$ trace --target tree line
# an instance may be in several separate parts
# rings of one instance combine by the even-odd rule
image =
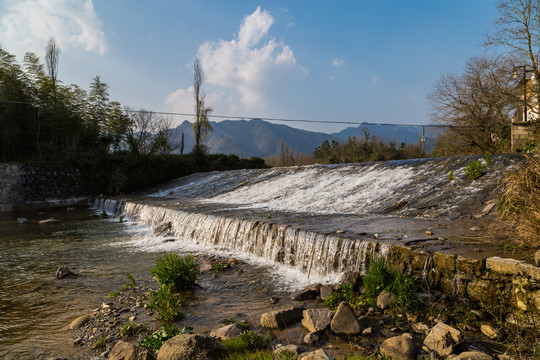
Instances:
[[[47,43],[43,65],[35,53],[26,53],[21,66],[14,56],[0,47],[0,162],[67,162],[86,170],[88,184],[94,191],[102,193],[117,193],[137,190],[141,187],[198,171],[217,170],[246,167],[264,167],[264,160],[255,158],[248,160],[232,155],[207,155],[203,139],[212,130],[207,118],[213,108],[204,105],[204,94],[201,88],[204,75],[198,60],[194,63],[195,111],[194,133],[196,144],[192,152],[182,156],[171,153],[183,153],[183,143],[172,140],[171,119],[143,109],[132,109],[110,99],[108,85],[98,76],[94,77],[87,91],[74,84],[66,85],[58,79],[60,50],[53,38]]]

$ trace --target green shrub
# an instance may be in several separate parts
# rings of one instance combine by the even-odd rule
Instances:
[[[157,317],[165,323],[172,323],[176,320],[180,320],[183,316],[183,314],[177,310],[181,303],[181,295],[176,293],[171,292],[170,288],[165,286],[161,286],[157,292],[152,290],[148,291],[149,301],[148,306],[157,312]]]
[[[229,268],[230,265],[228,263],[216,262],[218,263],[214,263],[211,268],[211,271],[217,274],[218,273],[221,271],[225,270],[225,269]]]
[[[184,327],[181,331],[174,324],[171,328],[166,324],[164,324],[162,329],[154,332],[150,335],[144,338],[138,345],[155,351],[159,349],[165,341],[174,337],[180,334],[189,333],[194,329],[190,326]]]
[[[393,283],[393,277],[389,272],[386,263],[384,259],[378,259],[372,263],[363,278],[363,283],[365,291],[366,298],[371,306],[376,305],[376,300],[379,294],[389,286]]]
[[[341,302],[345,301],[354,309],[363,304],[361,297],[355,294],[350,283],[344,283],[339,290],[333,291],[324,300],[325,305],[335,310]]]
[[[194,256],[188,255],[181,257],[177,254],[174,253],[170,254],[158,255],[155,266],[150,269],[150,273],[157,278],[161,286],[165,286],[177,290],[185,290],[193,288],[199,272],[199,266],[195,261]]]
[[[122,290],[126,290],[129,288],[131,288],[134,293],[136,293],[136,282],[134,277],[131,273],[127,273],[126,276],[126,277],[128,281],[123,285]]]
[[[485,169],[487,166],[487,164],[485,164],[480,160],[476,160],[478,161],[472,161],[467,164],[464,171],[466,176],[469,180],[473,180],[481,176],[485,173]]]

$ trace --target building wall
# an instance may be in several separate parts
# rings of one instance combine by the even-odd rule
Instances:
[[[511,127],[511,148],[513,152],[517,151],[523,146],[525,142],[533,140],[531,133],[532,122],[512,122]]]

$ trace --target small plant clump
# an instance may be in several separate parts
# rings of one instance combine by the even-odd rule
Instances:
[[[150,273],[157,278],[160,284],[178,291],[191,289],[195,284],[195,282],[199,274],[199,265],[196,263],[193,255],[186,255],[185,257],[181,257],[177,254],[174,253],[170,254],[159,255],[156,261],[156,265],[150,269]]]
[[[247,350],[251,350],[252,351],[265,349],[268,345],[271,339],[269,337],[265,337],[251,330],[247,330],[234,339],[223,340],[222,343],[230,352],[243,352]]]
[[[126,276],[126,277],[128,281],[123,285],[122,290],[132,289],[132,290],[136,295],[136,282],[134,277],[131,273],[127,273]]]
[[[172,324],[174,321],[179,320],[183,317],[182,313],[178,311],[178,308],[181,304],[182,298],[180,294],[172,292],[170,288],[166,286],[161,286],[157,292],[152,290],[148,291],[149,300],[148,307],[156,311],[157,313],[157,317],[166,324]]]
[[[119,333],[125,337],[133,337],[145,332],[147,329],[146,325],[140,324],[127,323],[122,326],[122,327]]]
[[[227,263],[219,262],[215,263],[214,263],[211,268],[211,271],[217,274],[218,273],[230,267],[231,266]]]
[[[139,344],[142,347],[150,349],[156,351],[161,347],[164,342],[180,334],[189,333],[194,329],[189,326],[185,327],[180,330],[175,325],[171,326],[164,324],[162,329],[154,332],[150,335],[144,338]]]
[[[467,179],[472,180],[476,179],[483,175],[488,164],[487,163],[483,163],[481,159],[476,161],[472,161],[467,164],[464,171],[467,178]]]

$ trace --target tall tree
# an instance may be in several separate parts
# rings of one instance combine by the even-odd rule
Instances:
[[[50,38],[47,45],[46,50],[45,61],[47,69],[48,74],[52,82],[54,103],[56,106],[57,98],[57,92],[56,85],[58,72],[60,48],[57,45],[54,38]]]
[[[193,125],[194,136],[195,140],[194,153],[199,156],[205,153],[205,149],[202,143],[204,139],[212,129],[211,125],[208,119],[209,115],[213,112],[213,108],[205,106],[205,96],[201,89],[204,78],[204,74],[199,59],[197,58],[194,63],[194,80],[193,85],[194,89],[195,111],[195,121]]]
[[[444,125],[447,129],[447,137],[440,138],[448,140],[445,146],[445,155],[472,153],[494,153],[508,150],[510,143],[510,117],[515,108],[516,90],[515,83],[512,77],[512,62],[498,57],[473,57],[467,63],[464,70],[461,74],[444,74],[434,86],[433,90],[427,97],[432,109],[431,119],[434,123]]]

